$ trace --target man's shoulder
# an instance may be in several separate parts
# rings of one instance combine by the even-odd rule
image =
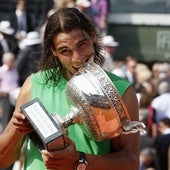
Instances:
[[[121,96],[123,95],[129,86],[131,86],[131,83],[125,79],[118,76],[110,72],[106,71],[106,73],[116,88]]]
[[[118,76],[115,74],[111,72],[105,71],[108,76],[111,80],[112,82],[121,81],[123,82],[121,83],[126,83],[130,85],[130,82],[123,78],[119,76]]]

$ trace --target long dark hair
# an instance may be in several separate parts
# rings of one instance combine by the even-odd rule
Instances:
[[[58,76],[61,74],[57,74],[61,71],[62,66],[61,63],[56,56],[54,56],[51,49],[54,48],[53,39],[53,37],[62,32],[69,32],[73,30],[74,29],[79,28],[84,31],[88,33],[91,38],[92,35],[96,35],[97,39],[96,43],[94,43],[95,56],[94,57],[94,62],[100,65],[102,65],[104,61],[104,59],[102,55],[102,47],[100,44],[100,39],[101,39],[100,35],[97,31],[95,26],[93,22],[89,20],[86,16],[77,9],[75,8],[61,8],[56,11],[53,15],[49,17],[46,27],[44,35],[43,55],[41,59],[38,64],[38,67],[40,71],[46,71],[46,82],[50,81],[48,80],[52,80],[56,83],[58,82],[60,77]]]

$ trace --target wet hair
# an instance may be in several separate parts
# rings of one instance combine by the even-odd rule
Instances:
[[[94,23],[90,20],[82,13],[77,9],[75,8],[59,8],[54,14],[49,17],[47,23],[44,34],[43,55],[41,59],[38,64],[38,67],[40,71],[46,71],[46,81],[52,80],[56,83],[58,82],[60,77],[58,73],[61,71],[62,65],[58,58],[54,56],[51,49],[54,48],[53,38],[58,34],[63,32],[67,33],[75,29],[81,29],[81,30],[86,32],[91,38],[93,34],[94,36],[95,34],[97,41],[93,44],[94,46],[95,54],[94,58],[94,62],[100,65],[102,65],[104,61],[102,54],[101,38],[97,31]]]

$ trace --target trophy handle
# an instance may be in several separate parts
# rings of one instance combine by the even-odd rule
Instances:
[[[138,131],[142,134],[146,134],[146,130],[145,129],[146,127],[144,123],[139,121],[127,121],[129,122],[125,122],[127,123],[123,125],[123,128],[125,132],[129,132],[130,130],[130,132],[134,131]]]
[[[78,106],[77,107],[73,106],[71,106],[69,113],[68,113],[63,117],[60,116],[56,113],[51,114],[53,118],[57,123],[58,124],[62,127],[63,130],[67,129],[69,126],[75,124],[75,123],[82,124],[84,120],[83,121],[83,117],[84,113],[82,108]]]

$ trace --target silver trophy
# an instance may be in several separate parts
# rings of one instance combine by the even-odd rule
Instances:
[[[128,112],[124,103],[118,93],[114,85],[108,76],[102,68],[98,65],[93,62],[93,57],[67,82],[66,90],[66,94],[70,105],[70,110],[65,117],[61,117],[56,113],[50,115],[42,104],[38,99],[34,99],[34,100],[22,106],[21,109],[27,117],[33,126],[36,133],[30,134],[30,137],[39,149],[45,148],[49,150],[62,149],[65,145],[64,136],[66,133],[68,127],[74,124],[79,124],[87,136],[97,141],[109,140],[125,132],[129,132],[140,131],[141,133],[145,133],[145,126],[142,122],[136,121],[131,121]],[[49,122],[46,124],[41,122],[44,120],[43,122]],[[41,140],[37,140],[39,136]],[[39,116],[37,116],[37,111],[38,113]]]
[[[78,123],[82,128],[84,132],[88,137],[92,138],[97,141],[102,141],[111,139],[119,135],[124,132],[139,131],[142,133],[145,133],[145,126],[142,122],[136,121],[131,121],[126,107],[118,93],[114,85],[103,69],[98,65],[94,63],[92,58],[69,80],[67,84],[66,91],[68,98],[72,104],[70,111],[66,116],[61,118],[58,114],[53,114],[53,117],[58,124],[64,129],[65,129],[72,124]]]

